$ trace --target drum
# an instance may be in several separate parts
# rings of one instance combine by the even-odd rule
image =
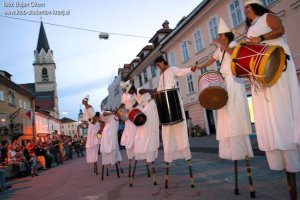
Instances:
[[[124,107],[120,107],[116,112],[116,116],[123,121],[127,120],[128,118],[128,110]]]
[[[199,78],[198,82],[199,94],[199,101],[201,106],[207,109],[214,110],[216,110],[222,108],[227,102],[228,98],[228,94],[226,90],[225,80],[224,79],[221,73],[220,73],[216,71],[209,71],[202,74]]]
[[[146,115],[140,110],[138,108],[134,108],[129,112],[128,117],[136,126],[140,126],[144,125],[147,119]]]
[[[266,86],[271,86],[276,83],[280,76],[284,68],[285,64],[285,54],[284,50],[281,46],[275,45],[257,44],[241,43],[234,49],[232,55],[231,70],[233,75],[238,77],[242,77],[251,78],[252,75],[256,81]]]
[[[177,89],[167,89],[169,90],[165,90],[157,92],[154,96],[156,102],[159,118],[161,124],[166,125],[170,125],[178,123],[182,121],[183,121],[183,119],[180,102],[178,93]]]

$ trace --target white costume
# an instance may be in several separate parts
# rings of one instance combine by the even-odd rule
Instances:
[[[190,144],[189,146],[188,136],[187,125],[184,111],[180,93],[178,92],[179,98],[181,106],[182,115],[184,120],[180,122],[173,125],[162,125],[162,135],[164,150],[164,158],[165,162],[171,162],[177,159],[184,159],[188,160],[191,159]],[[191,68],[186,68],[182,69],[174,66],[169,66],[160,76],[159,83],[157,91],[161,91],[167,89],[171,89],[176,88],[177,76],[183,76],[191,72]]]
[[[220,71],[225,79],[228,96],[228,100],[225,106],[217,110],[217,130],[216,137],[219,142],[219,154],[220,158],[231,160],[241,160],[246,158],[244,156],[253,157],[253,153],[249,137],[251,130],[250,126],[249,111],[247,103],[246,94],[245,88],[243,80],[233,76],[231,72],[230,64],[231,62],[231,56],[227,51],[224,56],[223,56],[224,52],[219,47],[215,53],[214,52],[213,58],[217,61],[221,62],[222,56],[223,58]],[[234,40],[229,44],[229,48],[234,48],[237,44]]]
[[[151,95],[148,93],[141,95],[138,92],[137,96],[137,100],[139,104],[143,106],[142,112],[146,115],[147,119],[146,123],[144,125],[140,126],[137,127],[137,130],[134,143],[134,147],[135,159],[138,160],[145,160],[145,158],[147,162],[154,162],[158,155],[159,141],[159,121],[157,109],[155,101],[151,99]]]
[[[125,127],[122,136],[121,141],[121,145],[122,145],[126,147],[126,151],[128,158],[128,159],[132,159],[134,156],[134,139],[136,134],[137,128],[134,124],[135,123],[131,122],[129,119],[125,121]],[[125,105],[125,108],[129,110],[132,109],[133,105],[136,103],[135,94],[133,95],[127,92],[125,93],[124,93],[121,99],[121,103]]]
[[[101,143],[100,149],[102,157],[102,165],[112,164],[110,165],[112,165],[122,160],[122,158],[119,150],[118,137],[118,128],[119,122],[114,119],[114,115],[112,114],[113,115],[103,116],[102,114],[101,119],[105,122],[105,126],[102,132]],[[110,111],[106,111],[104,112],[111,113]]]
[[[94,124],[90,123],[88,127],[87,137],[86,146],[86,159],[87,163],[93,163],[97,162],[98,158],[98,153],[99,145],[101,140],[97,137],[97,134],[100,128],[99,122]]]
[[[262,41],[265,43],[272,45],[279,45],[283,47],[286,54],[290,55],[290,60],[287,60],[287,67],[279,79],[273,86],[265,88],[263,91],[256,91],[252,88],[255,123],[257,133],[257,137],[260,150],[266,151],[268,162],[271,169],[276,170],[281,170],[285,169],[289,172],[296,172],[300,171],[299,149],[300,139],[300,92],[299,85],[296,74],[295,64],[291,56],[292,54],[288,46],[283,37]],[[267,25],[266,17],[271,13],[258,17],[254,22],[249,29],[247,33],[247,37],[257,37],[273,30]]]

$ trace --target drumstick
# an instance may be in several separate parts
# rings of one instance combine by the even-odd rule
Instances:
[[[248,38],[246,34],[243,34],[234,29],[232,29],[232,31],[233,33],[245,38],[251,40],[249,37]]]

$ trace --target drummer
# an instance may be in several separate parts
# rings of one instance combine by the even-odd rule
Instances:
[[[247,0],[244,5],[244,9],[246,17],[247,35],[250,43],[265,43],[271,45],[279,45],[283,47],[287,56],[286,65],[286,69],[282,74],[278,81],[271,87],[267,87],[260,91],[255,91],[252,86],[253,101],[255,124],[257,133],[257,137],[260,150],[265,151],[269,165],[271,170],[285,170],[288,178],[291,199],[297,199],[296,188],[296,177],[295,173],[300,171],[299,149],[300,139],[300,92],[299,83],[297,79],[295,66],[290,49],[284,38],[285,29],[280,19],[263,5],[262,1],[258,0]]]
[[[125,127],[122,135],[121,142],[121,146],[125,146],[128,159],[129,159],[129,177],[131,174],[131,160],[133,159],[134,155],[134,140],[137,130],[137,126],[132,122],[129,119],[125,121]],[[138,104],[136,100],[136,90],[134,86],[130,83],[129,79],[126,83],[122,83],[119,85],[125,89],[125,94],[124,92],[121,99],[121,103],[120,107],[124,107],[128,110],[130,110]]]
[[[164,160],[166,163],[166,175],[167,175],[170,162],[177,159],[184,159],[188,161],[190,169],[190,173],[192,173],[191,168],[191,154],[190,147],[188,139],[187,125],[184,112],[180,94],[178,90],[177,90],[179,97],[181,108],[182,115],[184,120],[180,122],[173,125],[162,125],[162,135],[164,151]],[[186,68],[181,68],[174,66],[169,66],[168,62],[162,56],[158,56],[155,61],[155,65],[161,70],[161,73],[158,86],[157,91],[161,91],[163,90],[176,88],[177,77],[186,75],[191,72],[195,72],[196,67]],[[165,175],[165,184],[166,182],[168,177]],[[191,183],[191,187],[195,187],[193,183]],[[164,185],[167,189],[167,184]]]
[[[219,158],[235,161],[235,165],[237,164],[237,160],[243,160],[249,157],[253,157],[253,153],[249,137],[251,130],[250,126],[249,111],[247,105],[247,97],[243,80],[235,77],[232,75],[230,66],[232,49],[238,44],[234,40],[234,35],[221,17],[218,29],[218,33],[219,37],[212,43],[218,46],[218,48],[210,59],[205,63],[201,65],[197,65],[197,69],[206,68],[218,60],[220,64],[220,71],[225,80],[228,94],[228,100],[225,106],[218,110],[217,111],[217,125],[216,138],[219,142]]]

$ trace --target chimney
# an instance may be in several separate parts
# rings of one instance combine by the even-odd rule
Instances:
[[[169,23],[166,19],[162,25],[164,29],[169,29]]]

